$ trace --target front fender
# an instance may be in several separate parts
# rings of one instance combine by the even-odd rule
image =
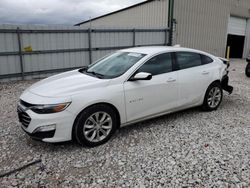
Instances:
[[[75,114],[75,117],[81,112],[88,107],[99,103],[106,103],[111,105],[115,107],[119,113],[120,115],[120,119],[121,123],[125,123],[126,121],[126,115],[124,99],[124,91],[122,85],[117,85],[115,86],[110,86],[103,88],[92,89],[73,96],[71,96],[72,100],[72,103],[67,110]]]

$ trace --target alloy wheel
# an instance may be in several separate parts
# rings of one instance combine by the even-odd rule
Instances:
[[[207,99],[209,107],[212,108],[216,108],[220,103],[222,94],[221,93],[221,89],[217,87],[213,87],[210,91],[208,95],[208,99]]]
[[[84,126],[83,127],[83,133],[86,139],[91,142],[99,142],[103,140],[110,134],[112,127],[112,119],[110,115],[108,113],[104,112],[97,112],[88,117],[88,118],[85,122]]]

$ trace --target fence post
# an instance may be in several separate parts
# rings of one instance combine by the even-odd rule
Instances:
[[[88,36],[89,50],[89,59],[91,65],[92,62],[92,48],[91,35],[92,30],[90,27],[88,30]]]
[[[167,27],[165,30],[165,39],[164,43],[167,47],[168,43],[168,33],[169,29]]]
[[[133,47],[137,46],[136,45],[135,36],[136,38],[136,31],[134,27],[133,32]]]
[[[22,54],[23,56],[22,51],[21,36],[20,37],[21,32],[20,34],[20,29],[18,26],[16,31],[17,33],[18,44],[19,54],[20,64],[21,72],[22,80],[24,80],[24,72],[23,59]]]

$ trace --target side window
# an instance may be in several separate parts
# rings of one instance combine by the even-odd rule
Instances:
[[[161,54],[154,57],[141,66],[138,70],[138,72],[145,72],[150,73],[154,76],[155,75],[163,74],[164,73],[171,72],[172,70],[172,63],[171,54],[169,53],[164,53],[166,54]]]
[[[178,64],[180,69],[185,69],[194,67],[202,65],[201,57],[200,54],[195,53],[191,52],[177,52],[176,55]]]
[[[208,64],[214,62],[212,61],[214,60],[209,57],[205,55],[201,55],[202,61],[202,63],[203,65]]]

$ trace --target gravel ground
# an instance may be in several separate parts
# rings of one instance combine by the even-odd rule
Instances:
[[[121,129],[116,133],[108,143],[95,148],[85,148],[71,142],[59,144],[48,144],[32,140],[20,129],[16,114],[16,104],[22,91],[35,81],[31,81],[2,84],[0,86],[0,174],[16,168],[36,159],[42,159],[42,163],[35,164],[23,170],[4,177],[0,179],[0,187],[119,187],[250,187],[250,79],[244,75],[245,62],[239,60],[232,62],[231,71],[231,83],[235,88],[234,93],[229,96],[225,93],[223,101],[219,109],[213,112],[203,112],[198,108],[188,110],[168,115]]]

